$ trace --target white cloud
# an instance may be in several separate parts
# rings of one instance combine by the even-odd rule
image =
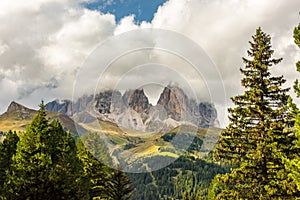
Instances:
[[[220,71],[224,81],[227,95],[229,97],[236,95],[242,91],[239,83],[240,75],[239,68],[243,66],[241,57],[246,56],[246,51],[249,47],[248,41],[251,40],[251,35],[254,34],[257,27],[261,26],[263,30],[271,35],[273,47],[275,51],[275,57],[283,57],[284,61],[273,69],[274,74],[284,75],[288,80],[286,86],[290,87],[295,79],[300,74],[296,73],[295,64],[296,60],[300,60],[299,50],[294,44],[292,36],[294,27],[300,22],[299,11],[300,1],[292,0],[288,2],[284,0],[247,0],[243,1],[231,0],[214,0],[210,1],[202,0],[191,0],[187,1],[175,0],[170,0],[164,6],[159,8],[152,22],[152,27],[157,28],[163,28],[179,32],[189,37],[200,45],[212,59]],[[231,105],[228,98],[226,104]]]
[[[243,90],[239,85],[240,76],[239,68],[243,66],[241,58],[246,55],[246,51],[249,47],[248,42],[258,26],[262,27],[264,31],[271,34],[273,46],[275,50],[275,56],[284,58],[283,62],[272,71],[277,74],[283,74],[288,80],[289,87],[298,75],[295,71],[295,60],[300,60],[299,49],[294,45],[292,36],[293,28],[300,22],[299,12],[300,0],[246,0],[242,1],[234,0],[171,0],[160,6],[151,23],[143,22],[139,25],[135,24],[133,15],[125,17],[117,24],[113,15],[84,9],[81,4],[85,0],[28,0],[25,4],[17,0],[9,1],[0,1],[0,23],[6,26],[0,26],[0,90],[5,93],[0,98],[0,112],[4,111],[10,100],[19,100],[32,106],[38,104],[41,98],[48,100],[54,98],[71,98],[73,84],[76,74],[87,57],[100,43],[113,36],[132,30],[143,28],[154,28],[165,29],[177,32],[186,36],[202,47],[215,64],[222,75],[228,97],[236,95]],[[138,41],[147,44],[160,41],[150,41],[140,36]],[[161,61],[166,58],[170,60],[169,65],[174,60],[160,56],[157,61]],[[107,48],[107,53],[116,51],[115,47]],[[84,80],[89,80],[89,76],[96,74],[89,73]],[[214,92],[218,93],[219,88],[215,88]],[[230,105],[228,98],[225,105]],[[120,47],[127,42],[120,43]],[[137,77],[138,81],[144,77]],[[177,43],[181,41],[173,41]]]
[[[41,98],[47,99],[56,97],[69,98],[72,96],[72,87],[77,68],[79,67],[87,56],[97,44],[113,34],[115,27],[115,19],[113,15],[105,15],[98,12],[85,9],[79,4],[83,1],[67,0],[61,1],[59,0],[29,1],[24,4],[17,0],[13,1],[1,1],[0,6],[0,22],[6,26],[0,26],[0,39],[1,43],[0,64],[1,80],[0,89],[6,94],[2,96],[0,103],[0,108],[2,112],[11,100],[27,101],[28,102],[32,101],[31,105],[37,105]],[[36,91],[42,94],[37,98]],[[13,89],[9,89],[8,85],[11,85]]]
[[[121,20],[119,24],[116,28],[114,34],[115,32],[115,36],[116,35],[126,32],[140,28],[135,24],[134,20],[135,16],[133,15],[129,15],[131,16],[127,16],[122,19]]]

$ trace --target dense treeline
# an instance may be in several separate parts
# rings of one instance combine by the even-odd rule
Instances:
[[[85,141],[80,140],[76,143],[70,133],[65,131],[59,122],[55,120],[49,123],[43,102],[38,113],[38,114],[27,127],[25,132],[19,136],[14,132],[9,132],[4,140],[0,145],[0,199],[50,199],[109,199],[113,200],[118,199],[129,199],[132,191],[130,186],[130,182],[123,172],[111,169],[105,166],[94,157],[91,152],[87,151],[83,143],[93,140],[95,135],[91,134],[91,140],[88,135]]]
[[[135,189],[132,199],[151,200],[156,199],[183,199],[184,195],[188,195],[192,199],[196,199],[207,194],[207,189],[211,181],[216,174],[228,172],[226,168],[204,160],[188,156],[182,156],[173,163],[166,167],[155,171],[146,173],[138,174],[127,174],[132,181],[132,185]]]

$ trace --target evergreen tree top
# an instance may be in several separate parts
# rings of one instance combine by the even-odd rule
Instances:
[[[300,47],[300,22],[296,28],[295,26],[294,33],[294,40],[295,44],[299,45],[297,46]]]
[[[27,133],[30,129],[33,130],[37,130],[34,132],[38,132],[42,130],[46,131],[45,130],[47,129],[49,121],[48,121],[47,117],[47,113],[45,109],[44,101],[42,100],[41,104],[39,106],[40,108],[36,117],[34,118],[33,119],[30,125],[27,129]]]
[[[243,60],[246,65],[246,69],[249,68],[255,69],[263,71],[267,71],[269,66],[270,67],[277,64],[282,61],[282,58],[278,59],[272,59],[274,52],[271,45],[271,39],[270,35],[262,31],[261,27],[259,27],[256,31],[256,32],[254,36],[252,36],[253,41],[249,41],[250,46],[250,50],[247,51],[248,56],[253,58],[253,60],[249,60],[245,58],[243,58]]]
[[[42,100],[39,106],[40,107],[39,111],[45,111],[45,107],[44,100]]]

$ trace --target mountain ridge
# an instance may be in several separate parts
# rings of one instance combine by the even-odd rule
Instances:
[[[73,102],[69,100],[56,100],[46,104],[46,110],[57,112],[67,115],[74,118],[82,119],[81,115],[83,115],[87,118],[99,119],[113,122],[122,127],[143,131],[153,131],[162,129],[167,131],[181,124],[193,124],[199,127],[206,128],[212,126],[217,126],[217,111],[212,103],[204,102],[196,102],[196,100],[189,98],[182,89],[177,86],[168,85],[163,90],[155,106],[150,103],[148,98],[143,89],[128,90],[122,95],[120,91],[114,90],[108,90],[100,92],[95,95],[84,95]]]

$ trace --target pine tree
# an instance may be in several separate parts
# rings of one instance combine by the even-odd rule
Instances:
[[[111,178],[110,184],[111,184],[108,191],[107,190],[107,195],[106,199],[113,200],[129,200],[132,194],[133,190],[134,189],[130,187],[131,182],[125,174],[120,170],[115,170],[112,174],[110,180]]]
[[[296,185],[298,187],[294,189],[300,191],[300,153],[298,153],[296,157],[291,159],[284,157],[283,158],[284,161],[286,165],[287,170],[289,170],[290,171],[289,176]],[[295,144],[296,148],[300,148],[300,114],[299,112],[295,114],[296,118],[295,126],[297,133],[296,131],[296,135],[298,139],[296,143]],[[296,28],[295,26],[294,33],[294,39],[296,46],[297,44],[300,49],[300,22]],[[296,80],[294,86],[294,90],[297,95],[297,97],[300,97],[300,86],[298,80]],[[300,62],[299,60],[296,64],[297,71],[300,72]]]
[[[234,194],[235,198],[248,199],[262,199],[291,198],[298,192],[289,188],[295,185],[289,184],[286,170],[282,161],[281,157],[294,157],[296,150],[293,144],[296,140],[295,133],[294,135],[286,125],[290,123],[288,101],[290,97],[286,94],[289,89],[282,89],[282,85],[286,80],[281,76],[275,77],[271,75],[270,68],[278,63],[283,59],[277,59],[271,58],[274,52],[271,48],[271,38],[258,27],[251,43],[250,41],[250,48],[247,52],[250,59],[242,58],[246,68],[240,70],[244,77],[241,82],[245,90],[244,94],[231,98],[236,107],[228,109],[230,123],[226,129],[222,132],[216,149],[215,158],[228,162],[236,167],[230,174],[224,175],[221,179],[227,186],[227,190],[222,191],[219,195],[226,199],[230,195]]]
[[[88,183],[87,187],[90,200],[91,199],[97,198],[101,199],[107,197],[106,193],[110,190],[108,188],[110,187],[109,180],[110,182],[109,175],[109,169],[93,156],[85,147],[85,146],[81,140],[79,139],[77,144],[78,154],[79,157],[82,163],[83,169],[83,176],[84,178]]]
[[[296,28],[295,26],[294,33],[294,41],[297,46],[298,44],[299,49],[300,47],[300,22]],[[295,82],[294,86],[294,90],[299,98],[300,96],[300,87],[298,79]],[[296,68],[299,73],[300,71],[300,62],[299,60],[296,64]]]
[[[80,162],[76,155],[76,146],[74,141],[71,137],[69,133],[64,131],[58,121],[54,121],[49,123],[43,102],[38,113],[21,137],[16,150],[16,154],[13,156],[12,161],[11,169],[8,174],[8,179],[6,186],[8,190],[7,199],[46,199],[80,199],[86,195],[82,191],[81,186],[79,182],[81,173],[80,168]]]
[[[6,176],[7,171],[9,170],[12,162],[12,158],[13,156],[16,152],[17,144],[19,140],[19,138],[16,132],[9,131],[2,143],[0,143],[0,198],[4,198],[6,195],[6,190],[5,186]]]
[[[83,172],[81,163],[79,158],[77,155],[77,149],[75,141],[72,137],[70,132],[65,131],[61,125],[56,119],[50,123],[49,127],[49,131],[48,146],[49,151],[48,154],[51,155],[52,163],[53,163],[50,172],[49,180],[51,183],[52,189],[51,193],[52,197],[51,199],[57,199],[57,197],[71,199],[80,199],[86,197],[88,192],[86,188],[87,182],[82,176]]]

